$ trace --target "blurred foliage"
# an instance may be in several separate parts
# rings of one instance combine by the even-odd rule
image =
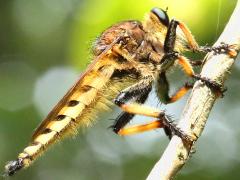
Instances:
[[[188,0],[121,0],[117,1],[107,0],[40,0],[36,1],[24,0],[0,0],[0,132],[0,166],[2,170],[5,162],[14,158],[25,146],[29,140],[32,132],[51,108],[70,86],[80,73],[86,67],[90,60],[90,50],[93,42],[104,29],[119,21],[133,19],[143,20],[143,15],[153,7],[168,8],[169,16],[185,22],[201,45],[212,44],[222,31],[228,19],[236,4],[236,0],[200,0],[196,1]],[[120,138],[107,129],[111,122],[106,116],[100,123],[73,139],[70,138],[52,148],[30,168],[17,174],[11,179],[57,179],[61,180],[82,179],[104,179],[121,180],[144,179],[167,145],[168,141],[159,131],[134,137]],[[240,136],[238,116],[240,67],[238,62],[234,68],[228,84],[229,89],[224,100],[220,100],[211,115],[211,121],[208,125],[197,147],[197,152],[176,179],[238,179],[240,164],[239,153],[240,149],[239,140]],[[171,113],[179,117],[177,112],[185,101],[169,109]],[[177,80],[173,75],[172,79]]]

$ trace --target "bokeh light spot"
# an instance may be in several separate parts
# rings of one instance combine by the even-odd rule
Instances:
[[[24,108],[32,103],[32,98],[34,83],[36,76],[35,70],[23,62],[21,61],[10,61],[8,62],[4,62],[0,63],[0,83],[1,81],[0,92],[1,96],[0,97],[0,108],[10,111],[15,111]]]

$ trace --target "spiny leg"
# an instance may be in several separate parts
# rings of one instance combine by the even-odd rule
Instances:
[[[192,85],[188,84],[186,84],[172,96],[170,98],[169,93],[169,84],[166,77],[165,72],[161,72],[158,79],[157,84],[156,91],[157,89],[157,94],[161,101],[162,102],[166,104],[177,101],[179,99],[186,94],[188,90],[192,88]],[[178,25],[179,27],[179,22],[172,19],[169,25],[164,43],[164,49],[165,55],[162,60],[161,62],[164,63],[168,64],[168,61],[172,61],[176,59],[175,55],[176,53],[174,50],[176,38],[176,30]],[[195,49],[199,48],[195,40],[191,34],[192,33],[188,34],[185,35],[190,45],[189,45],[191,49]],[[166,126],[164,128],[165,133],[169,138],[170,140],[173,135],[171,129]],[[186,27],[183,31],[188,32]]]
[[[135,115],[135,114],[124,112],[122,112],[117,118],[112,126],[109,127],[112,128],[115,133],[118,133],[120,129],[122,129],[126,124],[130,122],[130,121]],[[148,96],[150,91],[147,91],[139,95],[139,97],[137,97],[136,102],[140,104],[143,104],[146,100]]]
[[[152,87],[153,77],[151,75],[143,77],[138,83],[137,83],[127,88],[120,92],[116,98],[114,99],[114,103],[119,106],[121,107],[122,104],[124,104],[129,101],[140,96],[140,94],[146,93],[151,91]]]
[[[164,43],[164,51],[166,54],[174,52],[174,48],[176,40],[176,30],[178,25],[178,21],[172,20],[171,21],[168,28],[166,36]]]
[[[176,101],[185,95],[188,91],[188,90],[192,88],[192,84],[187,83],[181,88],[172,96],[170,98],[169,93],[169,84],[166,77],[165,72],[160,72],[158,80],[156,90],[157,90],[157,94],[161,101],[162,102],[166,104],[171,103]],[[172,19],[169,25],[164,43],[164,49],[165,55],[162,61],[162,63],[166,63],[166,65],[170,59],[174,60],[176,59],[175,55],[176,53],[174,50],[175,43],[176,39],[176,32],[177,26],[182,25],[177,21]],[[196,49],[198,48],[198,44],[197,43],[191,34],[190,31],[187,31],[187,27],[183,26],[183,31],[189,43],[190,48],[192,49]],[[172,135],[173,135],[170,129],[166,127],[164,127],[165,134],[171,139]],[[188,33],[185,32],[190,32]]]
[[[229,45],[223,42],[218,46],[214,47],[208,46],[201,46],[199,47],[198,43],[196,41],[191,32],[185,24],[181,22],[173,20],[174,21],[178,24],[179,28],[181,29],[185,36],[188,41],[189,45],[189,48],[193,50],[195,52],[202,52],[206,53],[213,52],[216,54],[227,54],[231,57],[236,57],[237,55],[237,49],[236,45]]]
[[[227,54],[231,57],[236,57],[237,53],[237,49],[238,49],[237,45],[229,45],[225,43],[222,42],[219,46],[214,47],[204,46],[199,47],[198,43],[197,42],[193,36],[191,32],[185,24],[179,21],[177,21],[173,19],[170,23],[164,44],[164,50],[166,53],[175,51],[174,50],[174,48],[176,37],[176,32],[177,26],[181,29],[188,42],[189,49],[190,49],[195,52],[205,52],[203,53],[213,52],[216,54]]]
[[[176,31],[178,26],[182,31],[188,42],[189,49],[194,50],[192,51],[197,51],[199,48],[199,46],[195,39],[191,33],[191,32],[185,24],[181,22],[177,21],[173,19],[172,19],[169,25],[167,33],[164,44],[164,49],[165,53],[169,53],[174,52],[174,48],[176,39]]]
[[[176,30],[177,26],[181,29],[188,42],[189,49],[190,49],[194,52],[205,52],[203,53],[213,52],[216,54],[227,54],[231,57],[236,57],[237,53],[237,49],[236,45],[229,45],[227,44],[222,42],[219,46],[213,47],[207,46],[203,46],[199,47],[199,46],[188,27],[183,23],[179,21],[177,21],[173,19],[170,23],[165,41],[164,48],[165,52],[170,52],[174,50],[174,45],[176,37]]]
[[[226,91],[221,85],[210,79],[205,77],[201,77],[199,74],[195,74],[193,69],[190,63],[189,64],[189,60],[185,57],[180,55],[178,55],[177,60],[178,58],[178,62],[182,67],[185,73],[189,76],[197,80],[201,80],[203,82],[209,87],[213,89],[217,94],[219,96],[223,96],[223,93]]]
[[[156,129],[160,128],[164,128],[168,129],[171,133],[170,132],[171,137],[170,138],[174,135],[176,135],[188,142],[191,142],[195,140],[197,138],[193,136],[190,136],[185,133],[179,128],[177,126],[171,119],[169,116],[165,115],[164,111],[163,113],[162,111],[159,115],[158,119],[149,123],[141,125],[134,126],[121,129],[118,134],[123,136],[128,135],[136,134],[139,133]]]
[[[199,47],[196,41],[192,35],[190,31],[184,24],[179,22],[175,20],[172,20],[169,25],[164,43],[164,49],[165,55],[161,62],[164,63],[168,64],[168,61],[172,61],[178,58],[178,53],[174,51],[175,44],[176,38],[176,31],[178,25],[182,30],[187,40],[188,40],[189,48],[193,50],[194,51],[199,48]],[[179,99],[185,95],[189,89],[191,89],[193,85],[191,84],[186,84],[172,96],[170,98],[169,93],[169,84],[166,77],[165,72],[161,72],[158,78],[156,90],[157,90],[157,94],[161,101],[162,102],[166,104],[177,101]],[[171,129],[167,128],[169,127],[164,127],[165,134],[171,139],[173,135]],[[199,63],[198,61],[197,65],[203,63]]]
[[[178,26],[182,31],[186,38],[188,42],[189,48],[193,50],[193,51],[197,51],[199,48],[199,46],[197,42],[189,29],[185,24],[179,21],[177,21]],[[173,21],[175,21],[174,19]]]
[[[163,127],[165,127],[171,131],[171,135],[174,134],[175,134],[184,139],[190,141],[194,140],[194,137],[189,136],[184,133],[178,128],[177,128],[175,124],[174,125],[170,119],[166,116],[165,117],[165,112],[163,111],[142,105],[138,104],[126,104],[126,99],[128,100],[130,100],[126,98],[128,93],[126,91],[122,94],[121,94],[116,98],[115,102],[117,102],[117,105],[121,107],[122,110],[130,114],[135,114],[147,116],[156,118],[162,121]],[[154,122],[153,124],[149,123],[151,124],[146,127],[148,128],[143,128],[146,126],[139,126],[142,127],[138,130],[141,132],[145,129],[148,130],[156,128],[160,128]],[[134,129],[135,129],[136,130],[131,129],[128,131],[128,128],[119,130],[118,134],[127,134],[131,131],[132,133],[135,132],[137,133],[138,131],[136,126]],[[138,94],[134,94],[135,96]],[[124,96],[125,94],[126,96],[126,97]],[[131,89],[133,88],[128,88]]]
[[[123,111],[134,114],[141,115],[145,116],[150,117],[158,118],[159,116],[163,111],[158,111],[160,110],[151,107],[139,104],[134,103],[136,104],[130,103],[132,104],[121,104],[120,106]]]
[[[181,28],[187,39],[188,40],[190,49],[197,51],[199,48],[194,38],[189,30],[184,24],[174,20],[173,19],[170,23],[164,45],[165,56],[166,60],[162,62],[166,63],[167,59],[177,59],[179,64],[183,67],[184,72],[189,76],[195,79],[203,81],[207,85],[211,88],[216,91],[218,95],[222,95],[224,91],[220,85],[213,81],[209,79],[202,77],[199,75],[194,73],[193,69],[189,61],[186,57],[182,56],[177,52],[174,51],[174,47],[176,38],[176,27],[178,26]]]
[[[191,83],[186,83],[176,92],[171,96],[169,96],[169,84],[167,80],[167,78],[165,72],[161,72],[163,73],[160,73],[156,84],[156,92],[161,102],[162,102],[165,104],[173,103],[174,102],[178,100],[186,94],[193,86]],[[169,138],[170,140],[173,135],[170,129],[166,126],[164,128],[165,133]]]
[[[151,130],[159,128],[163,128],[164,126],[162,122],[162,120],[157,120],[153,121],[149,123],[141,125],[133,126],[125,128],[119,129],[121,130],[117,133],[122,136],[123,136],[135,134]]]
[[[208,53],[210,52],[214,52],[215,55],[220,54],[227,54],[231,57],[233,58],[237,56],[237,49],[238,49],[236,45],[229,45],[225,43],[222,42],[219,46],[214,47],[208,46],[202,46],[197,50],[200,52]]]
[[[143,106],[139,104],[126,104],[129,100],[133,100],[132,99],[141,97],[144,93],[148,95],[151,90],[152,86],[152,82],[153,80],[151,76],[147,76],[142,80],[138,83],[124,90],[116,97],[114,101],[116,105],[118,105],[126,114],[122,114],[118,120],[114,125],[115,129],[116,127],[116,131],[114,130],[115,132],[119,133],[121,130],[128,122],[133,116],[133,114],[136,114],[148,116],[158,118],[161,113],[159,110],[148,107]],[[127,120],[121,119],[123,118],[127,118]],[[144,96],[143,99],[144,101]]]
[[[184,96],[193,86],[191,83],[186,83],[176,92],[171,96],[169,96],[169,84],[167,80],[167,78],[165,72],[161,72],[163,73],[160,73],[156,84],[156,88],[157,94],[161,101],[162,102],[165,104],[171,103],[175,102]]]
[[[187,75],[191,76],[191,77],[195,76],[193,69],[189,61],[181,61],[181,57],[178,52],[175,52],[174,49],[176,38],[176,32],[177,26],[179,26],[188,41],[189,47],[189,48],[193,50],[193,51],[199,49],[199,47],[196,41],[188,28],[182,23],[173,19],[170,23],[164,43],[164,48],[166,61],[165,59],[164,63],[167,63],[168,59],[180,59],[180,63],[183,67],[183,68]],[[163,99],[163,102],[169,103],[177,100],[184,96],[189,89],[192,88],[192,85],[186,84],[177,92],[171,97],[168,96],[169,87],[165,74],[161,73],[158,80],[159,81],[159,87],[157,87],[161,93],[165,96],[161,99]],[[160,97],[162,96],[160,92]],[[199,63],[200,62],[196,63],[199,64]]]
[[[157,118],[159,114],[159,110],[151,108],[147,108],[139,104],[135,103],[133,103],[127,104],[128,101],[138,98],[141,94],[150,92],[152,88],[152,84],[153,80],[152,76],[146,76],[139,82],[127,88],[120,92],[118,96],[114,99],[114,103],[119,106],[122,110],[131,114],[136,114],[148,116]]]

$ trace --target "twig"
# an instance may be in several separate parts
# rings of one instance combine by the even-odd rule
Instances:
[[[195,84],[191,94],[185,107],[178,125],[183,131],[197,136],[198,137],[200,136],[205,126],[207,119],[217,97],[215,93],[200,81],[197,81]],[[174,136],[171,140],[168,146],[163,154],[161,158],[155,165],[149,175],[147,180],[163,180],[172,179],[188,160],[191,149],[191,145],[184,144],[180,137]],[[223,84],[227,77],[234,62],[234,58],[232,58],[228,55],[223,54],[219,55],[207,54],[206,61],[201,73],[201,76],[214,80],[219,83]],[[222,42],[229,44],[235,44],[240,47],[240,1],[238,1],[235,9],[228,23],[220,37],[217,41],[214,46],[218,45]]]

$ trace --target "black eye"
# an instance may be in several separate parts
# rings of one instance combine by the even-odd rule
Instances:
[[[163,10],[158,8],[153,8],[151,11],[152,13],[156,15],[160,22],[167,26],[169,25],[169,18],[166,12],[166,11]]]

